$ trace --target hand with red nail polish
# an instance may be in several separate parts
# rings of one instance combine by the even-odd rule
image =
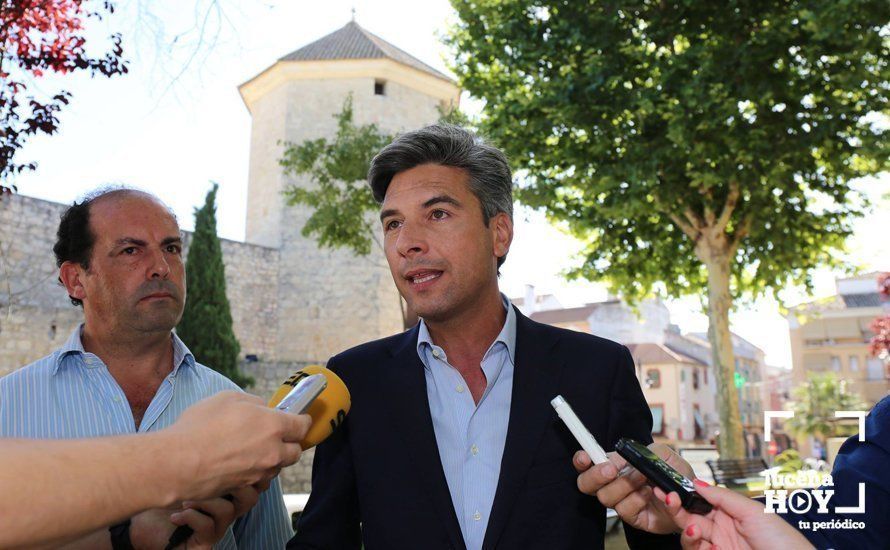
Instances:
[[[722,487],[714,487],[696,478],[694,484],[698,493],[715,507],[706,515],[693,514],[682,508],[679,496],[675,493],[666,494],[658,488],[653,489],[656,496],[663,503],[678,528],[682,529],[681,542],[684,549],[701,550],[733,549],[746,550],[771,550],[775,548],[800,549],[812,547],[805,537],[780,517],[773,514],[765,514],[763,505],[742,495]]]

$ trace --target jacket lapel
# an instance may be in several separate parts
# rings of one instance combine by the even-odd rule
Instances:
[[[557,394],[563,361],[549,354],[558,339],[552,332],[541,330],[540,326],[527,318],[517,310],[517,330],[513,387],[509,421],[498,484],[483,544],[484,549],[495,548],[509,517],[514,502],[523,485],[541,437],[555,414],[549,401]]]
[[[394,431],[402,435],[418,480],[432,501],[436,515],[442,521],[453,548],[464,549],[465,545],[450,494],[438,450],[429,405],[424,368],[416,349],[419,328],[416,324],[391,350],[393,357],[391,368],[381,369],[388,378],[387,383],[392,393],[389,405]]]

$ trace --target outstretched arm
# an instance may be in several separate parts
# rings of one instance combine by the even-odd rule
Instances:
[[[167,507],[182,501],[212,498],[251,484],[265,488],[282,467],[296,462],[301,452],[298,442],[304,437],[310,422],[310,417],[290,415],[267,408],[260,398],[237,392],[222,392],[189,408],[172,427],[155,433],[65,441],[0,439],[0,548],[65,542],[120,521],[146,509]]]

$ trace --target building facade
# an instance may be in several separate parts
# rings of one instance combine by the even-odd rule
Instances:
[[[811,373],[835,372],[839,378],[847,381],[848,387],[862,398],[870,408],[890,392],[890,366],[881,359],[870,356],[869,343],[873,335],[870,326],[874,319],[884,314],[889,304],[883,303],[877,289],[877,273],[836,280],[837,293],[832,297],[800,305],[792,309],[788,315],[793,365],[792,378],[794,386],[803,384]]]
[[[890,392],[890,365],[880,358],[872,357],[869,352],[869,343],[873,335],[870,326],[873,320],[884,313],[888,304],[882,303],[877,284],[877,272],[836,280],[836,295],[800,305],[790,310],[788,316],[792,356],[792,386],[803,386],[811,374],[831,372],[846,383],[848,389],[859,397],[869,409]],[[816,454],[813,438],[798,438],[798,446],[803,456]]]
[[[712,357],[710,344],[705,334],[683,334],[671,323],[669,309],[659,300],[648,300],[638,305],[636,311],[617,298],[570,308],[538,309],[529,314],[534,321],[597,335],[626,345],[634,358],[636,373],[653,416],[653,437],[658,441],[678,447],[704,445],[713,445],[719,425],[716,402],[716,384],[712,370]],[[740,410],[749,454],[755,456],[763,455],[763,403],[766,389],[764,352],[734,333],[733,344],[736,357],[735,371]],[[524,304],[533,302],[527,294],[520,300]]]

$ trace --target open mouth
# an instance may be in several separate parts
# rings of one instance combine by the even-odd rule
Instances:
[[[435,270],[423,270],[419,271],[409,272],[405,277],[408,281],[415,285],[420,285],[434,280],[440,277],[443,272]]]

